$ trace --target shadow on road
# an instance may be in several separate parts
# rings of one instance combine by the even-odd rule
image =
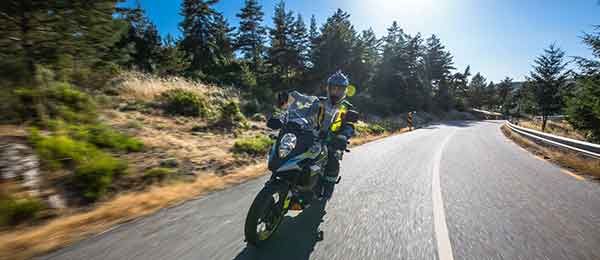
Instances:
[[[323,217],[326,213],[325,208],[326,202],[320,202],[315,204],[305,210],[299,215],[295,217],[286,216],[278,230],[266,244],[260,248],[256,248],[248,244],[233,260],[268,259],[308,259],[313,251],[316,243],[322,240],[322,236],[319,235],[319,226],[323,220]]]
[[[462,120],[460,121],[444,121],[438,122],[428,126],[420,128],[421,129],[436,129],[440,127],[440,126],[444,126],[463,127],[469,127],[484,121],[468,120]]]

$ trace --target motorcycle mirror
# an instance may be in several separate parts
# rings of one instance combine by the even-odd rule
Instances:
[[[346,89],[346,96],[351,97],[355,95],[356,93],[356,87],[353,85],[349,85]]]

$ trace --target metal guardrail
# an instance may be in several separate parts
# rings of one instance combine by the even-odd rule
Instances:
[[[600,145],[596,144],[563,137],[545,133],[531,129],[518,126],[511,123],[507,121],[506,124],[510,129],[528,138],[537,140],[556,146],[567,149],[598,159],[600,159]]]

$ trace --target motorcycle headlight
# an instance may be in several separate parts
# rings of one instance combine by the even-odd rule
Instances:
[[[280,141],[280,143],[278,149],[278,154],[280,158],[283,158],[290,154],[294,149],[296,145],[297,139],[296,135],[292,133],[288,133],[284,134]]]

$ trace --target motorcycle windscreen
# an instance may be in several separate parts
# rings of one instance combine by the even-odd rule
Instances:
[[[294,122],[295,123],[305,130],[310,130],[319,128],[317,123],[319,108],[319,102],[318,97],[314,96],[310,96],[302,94],[296,91],[290,93],[289,103],[286,113],[286,123]]]

